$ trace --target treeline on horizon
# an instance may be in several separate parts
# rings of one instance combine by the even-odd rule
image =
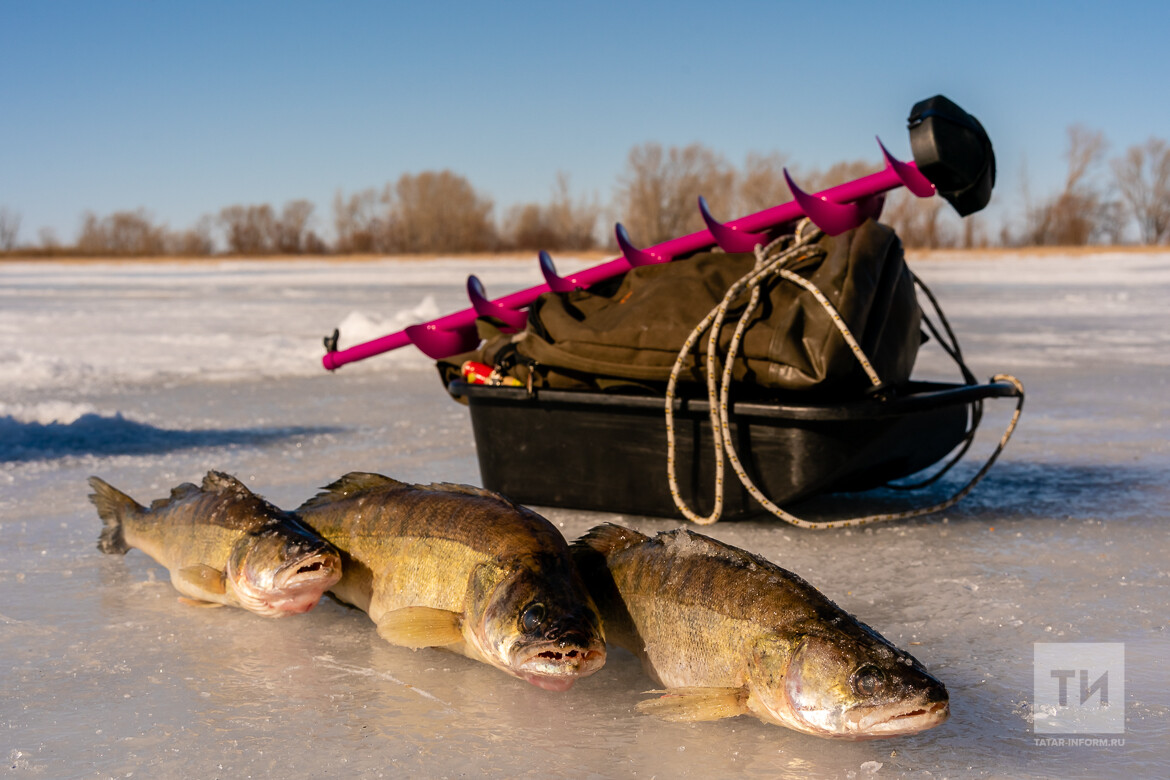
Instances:
[[[603,218],[622,222],[638,245],[647,246],[703,229],[696,203],[701,194],[724,221],[788,201],[792,198],[783,175],[785,156],[749,154],[740,169],[701,143],[666,149],[652,141],[632,148],[608,207],[593,198],[573,197],[567,175],[559,173],[548,202],[514,205],[496,219],[493,201],[460,175],[449,170],[404,174],[395,182],[349,194],[338,191],[332,204],[331,241],[318,232],[317,205],[303,199],[286,202],[279,211],[269,204],[228,206],[181,231],[156,223],[145,209],[100,215],[86,212],[74,244],[61,243],[50,230],[41,230],[38,244],[20,244],[20,214],[0,206],[0,253],[10,256],[166,256],[342,254],[432,254],[613,248],[612,240],[597,237]],[[903,189],[890,192],[880,220],[895,228],[907,248],[947,248],[1108,245],[1130,242],[1136,227],[1137,243],[1154,246],[1170,240],[1170,145],[1159,137],[1129,148],[1123,155],[1106,160],[1107,141],[1102,133],[1075,126],[1068,128],[1067,173],[1062,189],[1034,201],[1023,180],[1025,206],[1015,224],[1002,224],[993,233],[978,214],[959,220],[940,197],[918,199]],[[881,163],[852,160],[826,170],[794,171],[794,179],[807,191],[818,191],[880,170]]]

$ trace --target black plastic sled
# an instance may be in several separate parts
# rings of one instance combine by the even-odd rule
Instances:
[[[524,504],[665,517],[679,516],[668,487],[663,397],[543,390],[452,382],[449,392],[468,401],[483,485]],[[772,502],[783,505],[825,493],[864,491],[916,474],[943,459],[972,435],[985,399],[1018,396],[1018,388],[1006,381],[981,384],[909,383],[893,398],[827,403],[733,402],[729,418],[738,456],[754,482]],[[709,512],[714,504],[714,454],[707,400],[675,400],[676,466],[682,498],[699,513]],[[729,473],[725,483],[723,518],[728,519],[758,514],[764,510]]]

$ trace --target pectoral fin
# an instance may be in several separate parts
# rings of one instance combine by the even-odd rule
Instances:
[[[439,647],[454,644],[463,640],[461,628],[461,614],[451,611],[427,607],[416,606],[402,608],[385,614],[378,620],[377,629],[378,635],[392,644],[416,649],[422,647]]]
[[[177,579],[182,583],[201,592],[216,595],[223,595],[226,589],[224,572],[204,564],[195,564],[180,569],[177,573]]]
[[[199,600],[186,597],[178,597],[179,602],[189,606],[201,608],[216,608],[224,606],[222,603]]]
[[[636,706],[637,711],[670,721],[685,722],[717,720],[748,713],[746,688],[677,688],[647,692],[654,694],[662,694],[659,698],[641,701]]]

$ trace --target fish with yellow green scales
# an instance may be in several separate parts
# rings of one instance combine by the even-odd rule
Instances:
[[[608,640],[637,654],[650,677],[665,690],[637,705],[637,710],[672,721],[703,721],[750,714],[764,721],[821,737],[865,739],[909,735],[942,724],[950,714],[947,690],[918,661],[851,616],[800,577],[758,556],[682,528],[652,537],[608,523],[595,528],[572,544],[575,561],[600,610]]]
[[[273,506],[230,475],[210,470],[199,486],[187,482],[174,488],[168,498],[158,499],[147,508],[96,476],[88,480],[94,492],[89,496],[104,524],[97,547],[105,553],[124,554],[134,547],[168,568],[173,586],[182,594],[181,601],[198,606],[237,606],[264,616],[278,617],[310,611],[341,575],[341,554],[292,514]]]
[[[490,491],[452,484],[409,485],[381,475],[355,472],[345,475],[296,510],[299,517],[343,552],[343,577],[330,590],[339,600],[364,610],[376,625],[379,636],[393,644],[411,648],[440,647],[486,663],[543,689],[565,691],[579,679],[597,671],[605,662],[605,641],[598,612],[573,565],[567,541],[545,518]]]

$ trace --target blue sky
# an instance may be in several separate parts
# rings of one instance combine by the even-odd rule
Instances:
[[[514,203],[547,200],[558,171],[569,173],[573,192],[609,201],[631,146],[651,140],[675,146],[700,141],[739,166],[747,152],[784,152],[795,167],[826,167],[839,160],[878,159],[875,134],[899,157],[911,159],[904,120],[914,102],[942,92],[981,119],[995,144],[1000,174],[989,217],[1000,220],[1019,211],[1024,181],[1035,198],[1062,185],[1067,126],[1078,122],[1106,134],[1112,157],[1152,136],[1169,138],[1170,4],[1158,2],[735,2],[731,0],[608,3],[320,2],[35,2],[0,0],[0,205],[22,216],[21,241],[32,243],[43,226],[70,242],[86,210],[101,214],[142,207],[177,230],[228,205],[311,200],[327,233],[334,193],[381,186],[405,173],[450,168],[494,200],[498,214]]]

